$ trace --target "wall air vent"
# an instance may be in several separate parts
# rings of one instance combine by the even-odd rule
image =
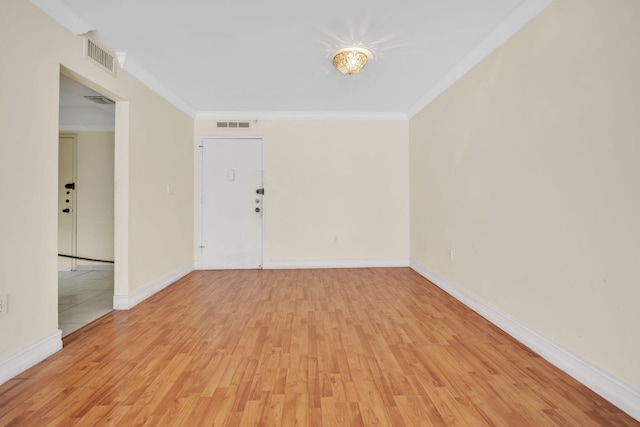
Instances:
[[[84,96],[84,98],[98,104],[107,105],[115,104],[116,103],[112,100],[104,96],[98,95],[94,96]]]
[[[248,128],[250,127],[250,123],[248,122],[217,122],[217,127],[220,128]]]
[[[108,72],[113,75],[115,75],[115,57],[105,49],[95,43],[95,42],[88,38],[86,38],[85,49],[85,56],[89,58],[97,65],[104,70]]]

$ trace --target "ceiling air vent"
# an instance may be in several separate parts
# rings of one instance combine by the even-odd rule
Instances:
[[[217,122],[217,127],[220,128],[248,128],[250,127],[250,123],[248,122]]]
[[[114,104],[116,103],[112,100],[104,96],[98,95],[94,96],[85,96],[83,97],[95,103],[105,105],[109,105]]]
[[[91,39],[87,38],[85,45],[85,56],[89,58],[97,65],[101,68],[113,75],[115,75],[115,57],[105,49],[95,43]]]

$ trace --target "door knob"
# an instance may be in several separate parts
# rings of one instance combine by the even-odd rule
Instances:
[[[258,207],[256,207],[255,210],[255,212],[260,212],[260,208]]]

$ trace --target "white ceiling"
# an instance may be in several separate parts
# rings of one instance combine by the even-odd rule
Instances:
[[[552,0],[179,0],[30,0],[68,28],[78,28],[78,22],[85,25],[77,33],[95,28],[95,35],[116,52],[126,52],[125,68],[189,114],[202,117],[259,118],[282,115],[364,116],[398,118],[412,115],[543,9]],[[350,76],[341,74],[332,67],[331,56],[337,49],[351,45],[363,46],[373,51],[373,57],[361,73]]]

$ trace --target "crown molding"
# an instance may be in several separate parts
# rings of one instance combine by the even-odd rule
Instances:
[[[278,111],[273,112],[261,111],[249,112],[251,111],[199,111],[195,116],[195,120],[277,120],[281,121],[290,120],[326,120],[379,121],[387,120],[392,121],[404,121],[408,120],[408,116],[404,113],[400,112],[306,112]]]
[[[406,112],[306,112],[282,111],[198,111],[166,87],[148,72],[127,57],[126,71],[176,107],[195,120],[364,120],[408,120],[424,108],[536,16],[554,0],[524,0],[519,6],[473,49],[459,61],[457,65],[439,81]],[[97,29],[86,21],[74,10],[61,0],[30,0],[31,3],[74,34],[83,34]]]
[[[30,0],[31,3],[74,34],[79,35],[92,31],[96,31],[95,27],[86,21],[74,10],[61,0]]]
[[[197,111],[186,102],[170,90],[143,68],[137,65],[136,62],[127,56],[126,67],[126,71],[146,86],[155,92],[177,108],[179,109],[192,118],[196,118]]]
[[[30,0],[31,3],[74,34],[80,35],[97,29],[84,20],[80,15],[61,0]],[[126,71],[131,75],[179,109],[192,118],[196,115],[197,111],[167,88],[154,77],[141,67],[140,67],[128,57]],[[124,62],[123,53],[116,53],[121,66]]]
[[[411,118],[434,100],[468,72],[535,17],[550,4],[554,0],[525,0],[504,20],[474,48],[462,58],[458,64],[438,82],[412,107],[408,110],[407,114],[408,118]]]

